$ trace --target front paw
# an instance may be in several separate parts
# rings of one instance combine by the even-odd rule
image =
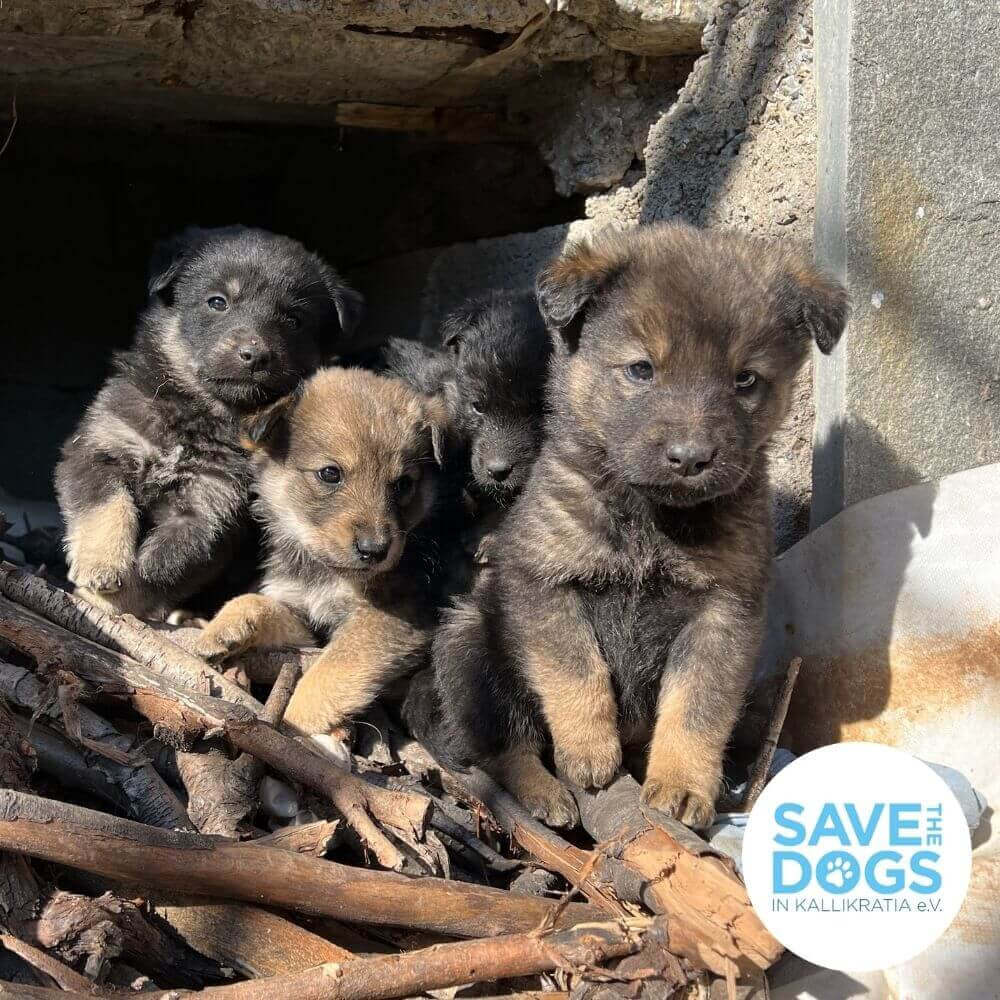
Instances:
[[[618,772],[622,761],[622,751],[617,731],[601,735],[595,735],[585,740],[578,739],[571,743],[556,741],[554,748],[555,765],[558,773],[571,783],[583,788],[602,788],[608,785]]]
[[[290,700],[284,716],[284,721],[302,735],[314,738],[330,734],[346,721],[349,713],[333,698],[313,689],[307,682],[308,674],[299,683]]]
[[[551,782],[547,782],[529,789],[519,789],[518,796],[522,804],[533,816],[549,826],[555,827],[572,828],[579,823],[579,811],[573,795],[561,782],[553,778]]]
[[[219,661],[260,644],[268,609],[252,594],[229,601],[205,627],[195,643],[195,653],[210,662]]]
[[[92,559],[81,558],[71,561],[68,578],[76,587],[99,594],[115,594],[122,590],[130,574],[131,566],[128,564],[116,563],[100,557]]]
[[[715,803],[719,784],[718,780],[695,787],[695,781],[679,776],[648,774],[641,790],[641,798],[644,803],[678,820],[691,828],[700,829],[710,827],[715,815]]]

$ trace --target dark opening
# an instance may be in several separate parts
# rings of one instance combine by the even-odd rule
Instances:
[[[0,488],[24,499],[50,499],[58,449],[108,371],[111,352],[130,343],[135,318],[144,301],[147,259],[154,242],[188,225],[253,224],[295,237],[363,286],[366,265],[424,248],[529,230],[579,217],[579,202],[556,195],[551,175],[533,144],[514,142],[458,143],[415,134],[356,129],[201,123],[143,124],[26,119],[24,115],[2,160],[0,270],[0,300],[4,305],[0,394],[7,419],[0,421]],[[408,330],[362,329],[364,339],[417,331],[419,317]],[[393,296],[393,287],[362,289],[370,296]]]

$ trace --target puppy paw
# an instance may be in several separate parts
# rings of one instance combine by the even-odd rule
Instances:
[[[195,644],[195,653],[210,662],[216,662],[260,644],[267,618],[268,609],[256,595],[247,595],[228,602],[202,631]]]
[[[595,736],[585,742],[579,740],[570,746],[557,741],[554,748],[555,763],[558,773],[571,783],[583,788],[603,788],[611,782],[621,766],[622,752],[618,734],[613,732],[602,736]]]
[[[693,782],[678,782],[648,776],[641,789],[641,798],[644,803],[678,820],[691,828],[700,829],[710,827],[715,815],[715,789],[694,789],[689,787]]]
[[[522,803],[534,817],[553,827],[574,828],[579,822],[579,811],[574,797],[563,784],[554,779],[550,785],[547,781],[543,787],[535,787],[529,791],[519,790],[519,797]]]
[[[99,559],[92,562],[78,559],[71,562],[68,578],[78,588],[98,594],[116,594],[124,588],[131,567],[116,564]]]
[[[309,677],[309,673],[299,683],[290,700],[283,720],[301,734],[316,740],[318,736],[329,734],[345,723],[349,714],[336,700],[315,686],[305,683]]]
[[[133,576],[138,528],[138,515],[130,496],[122,492],[73,519],[68,527],[67,544],[68,579],[79,588],[99,595],[119,593]]]

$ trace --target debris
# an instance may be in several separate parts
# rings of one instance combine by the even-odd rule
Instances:
[[[241,656],[236,684],[193,654],[191,625],[155,627],[98,611],[40,576],[5,563],[0,564],[0,693],[15,713],[0,716],[0,917],[15,940],[25,983],[0,983],[0,997],[78,997],[117,985],[161,997],[201,996],[249,1000],[288,996],[382,998],[417,995],[454,996],[468,983],[496,982],[495,992],[570,989],[577,998],[666,1000],[700,976],[757,976],[780,953],[777,945],[754,925],[741,883],[703,840],[642,813],[636,783],[623,779],[605,793],[580,798],[586,831],[572,843],[539,822],[484,773],[449,774],[400,729],[392,707],[379,707],[321,745],[284,730],[281,718],[297,679],[317,654],[307,649],[274,650]],[[606,824],[619,825],[624,839],[608,838]],[[271,686],[265,704],[254,696]],[[725,943],[719,921],[729,921]]]

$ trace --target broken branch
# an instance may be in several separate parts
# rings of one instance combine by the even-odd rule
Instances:
[[[558,969],[600,976],[602,963],[637,952],[647,941],[669,948],[670,931],[666,919],[632,918],[615,922],[580,924],[570,929],[543,934],[531,932],[477,941],[442,944],[400,955],[392,955],[328,964],[290,975],[209,988],[198,994],[206,1000],[282,1000],[289,996],[301,1000],[381,1000],[415,995],[460,984],[514,978]],[[24,994],[39,1000],[53,1000],[60,996],[74,1000],[87,994],[69,995],[48,991]],[[183,994],[175,990],[148,993],[150,1000],[178,1000]]]
[[[744,975],[770,967],[782,953],[782,946],[770,935],[751,906],[746,890],[736,875],[712,853],[711,848],[681,824],[641,804],[639,785],[626,774],[606,789],[593,793],[573,788],[584,827],[610,857],[618,858],[639,880],[642,902],[655,913],[671,915],[675,932],[683,932],[690,949],[677,953],[722,977],[732,973],[734,968]]]
[[[802,662],[801,657],[796,657],[790,663],[780,690],[776,698],[768,729],[747,783],[747,787],[741,807],[742,811],[749,812],[766,784],[770,770]]]
[[[481,937],[523,931],[537,926],[555,907],[551,901],[515,896],[503,891],[429,877],[413,879],[393,873],[350,867],[269,847],[237,845],[216,838],[149,827],[86,809],[6,789],[0,791],[0,850],[12,850],[112,878],[194,895],[243,900],[359,922],[418,928],[458,937]],[[566,908],[560,921],[563,926],[598,917],[601,912],[581,903]]]

